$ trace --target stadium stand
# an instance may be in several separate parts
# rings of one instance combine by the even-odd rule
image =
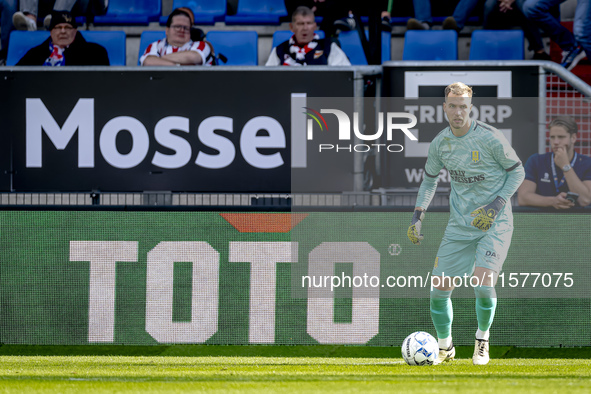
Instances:
[[[97,25],[147,25],[151,22],[158,21],[162,12],[162,0],[111,0],[106,14],[102,16],[96,16],[93,22]]]
[[[227,25],[237,25],[241,24],[246,25],[278,25],[280,22],[280,18],[287,16],[287,11],[285,5],[284,0],[239,0],[237,12],[235,15],[228,15],[224,18]]]
[[[107,50],[111,66],[126,66],[126,35],[124,31],[81,31],[84,38],[88,41],[102,45]],[[49,31],[13,31],[10,36],[8,56],[7,57],[7,66],[14,66],[26,54],[28,50],[40,44],[50,36]]]
[[[227,5],[226,0],[173,0],[172,10],[182,7],[187,7],[193,11],[195,18],[195,25],[213,25],[219,21],[223,21],[226,15],[226,11]],[[167,15],[160,17],[160,24],[165,25],[169,16]]]
[[[524,34],[522,30],[477,30],[472,33],[470,48],[470,60],[524,60]]]
[[[403,54],[403,60],[458,60],[458,36],[456,31],[452,30],[408,30],[405,35]]]
[[[257,66],[258,62],[258,34],[254,31],[211,31],[207,33],[206,39],[213,45],[216,54],[225,56],[227,59],[227,63],[220,63],[219,65]]]

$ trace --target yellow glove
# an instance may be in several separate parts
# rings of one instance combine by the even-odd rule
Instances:
[[[475,218],[472,220],[471,225],[483,231],[488,231],[493,224],[496,217],[500,211],[504,206],[507,202],[502,198],[498,196],[495,200],[489,204],[478,208],[471,213],[471,216]]]
[[[425,237],[421,233],[422,221],[424,218],[424,211],[415,210],[412,218],[410,227],[408,228],[407,235],[411,242],[416,245],[420,245],[420,241]]]

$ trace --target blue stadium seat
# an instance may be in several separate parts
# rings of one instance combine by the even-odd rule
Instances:
[[[10,35],[6,64],[8,66],[14,66],[28,51],[30,49],[40,44],[48,38],[50,34],[49,31],[23,31],[13,30]]]
[[[100,44],[107,50],[111,67],[112,66],[126,66],[126,33],[123,31],[81,31],[84,38],[89,42]]]
[[[453,30],[410,30],[405,33],[405,37],[403,53],[403,60],[458,60],[458,55],[457,43],[458,39],[457,32]]]
[[[126,66],[126,34],[122,31],[81,31],[82,35],[87,41],[97,43],[105,47],[108,53],[110,64],[114,66]],[[9,47],[7,58],[7,66],[14,66],[26,53],[30,49],[40,44],[48,38],[50,34],[48,31],[13,31],[10,36]]]
[[[206,39],[212,44],[217,55],[224,55],[227,59],[226,63],[220,62],[219,65],[235,65],[250,66],[258,64],[258,34],[254,31],[211,31],[207,33]]]
[[[392,39],[391,32],[382,32],[381,43],[382,47],[381,54],[382,63],[391,60],[391,41]]]
[[[341,32],[338,38],[340,42],[341,47],[346,54],[350,61],[352,65],[368,65],[368,64],[361,42],[358,31],[356,30],[345,32]]]
[[[341,44],[341,47],[348,57],[352,65],[367,65],[368,63],[364,53],[358,32],[356,30],[352,31],[339,33],[339,40]],[[381,59],[382,63],[391,60],[391,34],[388,32],[382,32],[381,43]],[[368,32],[366,31],[366,37],[368,37]]]
[[[273,36],[272,47],[275,47],[280,44],[290,39],[293,34],[293,32],[289,30],[278,30],[274,32]],[[317,33],[321,39],[325,37],[325,35],[324,31],[322,31],[319,30],[314,32]]]
[[[189,8],[193,11],[195,18],[195,25],[213,25],[219,21],[223,21],[226,15],[226,6],[227,0],[174,0],[172,9],[183,7]],[[165,25],[168,19],[168,15],[160,17],[160,24]]]
[[[380,33],[382,34],[381,41],[381,59],[382,63],[391,60],[391,33],[389,32],[384,31]],[[368,37],[368,33],[366,30],[366,37]]]
[[[140,65],[139,60],[145,51],[148,45],[165,37],[166,36],[165,31],[161,30],[159,31],[143,31],[140,38],[140,42],[138,56],[138,65]]]
[[[102,16],[96,16],[94,19],[94,24],[99,25],[147,25],[151,22],[158,21],[161,15],[161,0],[110,0],[108,10],[106,14]]]
[[[234,25],[238,24],[249,25],[253,24],[270,25],[276,25],[280,24],[280,18],[287,16],[287,11],[285,5],[284,0],[239,0],[238,7],[236,15],[229,15],[224,18],[227,25]]]
[[[522,30],[475,30],[472,34],[469,60],[524,60],[524,34]]]

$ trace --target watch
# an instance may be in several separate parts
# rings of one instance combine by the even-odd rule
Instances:
[[[568,172],[572,168],[570,164],[566,164],[566,165],[562,167],[562,171],[564,172]]]

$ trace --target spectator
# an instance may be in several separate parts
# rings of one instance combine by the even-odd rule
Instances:
[[[564,27],[557,18],[550,13],[550,9],[561,4],[567,0],[526,0],[523,6],[523,11],[526,17],[534,22],[563,50],[563,56],[560,64],[568,70],[572,70],[586,55],[586,53],[591,53],[591,15],[590,0],[578,0],[576,5],[573,29],[574,34]]]
[[[168,18],[165,31],[166,37],[150,44],[146,49],[140,60],[141,66],[162,66],[203,65],[210,66],[213,62],[213,52],[208,44],[204,41],[191,41],[191,30],[193,23],[192,14],[183,9],[174,9]]]
[[[484,29],[492,29],[507,28],[510,17],[515,17],[529,43],[529,49],[534,52],[533,59],[540,60],[551,60],[550,56],[545,52],[544,46],[540,32],[537,26],[527,19],[523,14],[523,6],[526,0],[485,0],[483,18],[483,25]],[[460,0],[455,9],[453,16],[448,17],[443,21],[442,28],[459,31],[463,28],[469,16],[478,5],[481,0]],[[415,17],[408,20],[407,25],[407,29],[412,30],[429,30],[433,24],[432,19],[430,3],[428,0],[413,0],[415,11]]]
[[[17,0],[0,0],[0,25],[1,29],[0,44],[1,45],[0,52],[0,65],[4,65],[6,59],[10,33],[13,29],[13,24],[11,19],[16,10],[17,6]]]
[[[290,28],[294,34],[290,39],[280,44],[272,50],[268,60],[265,66],[276,66],[280,65],[291,66],[321,65],[342,66],[347,66],[351,64],[346,55],[337,44],[326,39],[320,39],[315,32],[317,28],[314,15],[310,8],[304,6],[300,6],[293,12]]]
[[[49,27],[50,31],[50,37],[41,44],[30,49],[16,65],[71,66],[109,65],[109,59],[106,49],[99,44],[87,42],[82,35],[77,29],[77,25],[75,19],[71,13],[66,11],[53,11],[51,14],[51,19]]]
[[[533,60],[551,60],[551,57],[546,53],[539,29],[534,23],[526,18],[523,12],[523,7],[526,0],[485,0],[483,26],[486,29],[496,29],[509,27],[511,18],[520,25],[529,43],[529,49],[534,52]]]
[[[576,123],[571,117],[558,117],[550,123],[549,137],[552,151],[544,154],[534,154],[527,161],[525,167],[526,174],[525,179],[518,192],[518,201],[521,206],[552,207],[559,209],[568,209],[576,205],[585,206],[591,204],[591,158],[577,153],[574,148],[577,137],[578,128]],[[576,204],[566,199],[568,191],[579,194]]]
[[[37,18],[40,7],[43,12],[48,12],[52,9],[55,11],[67,11],[77,15],[85,15],[89,10],[90,4],[90,0],[20,0],[20,11],[15,13],[12,17],[12,21],[15,29],[22,30],[37,31]],[[93,5],[101,4],[105,11],[108,5],[108,0],[100,0],[102,1],[93,0]],[[49,29],[51,13],[45,16],[43,24],[45,28]],[[91,10],[96,11],[94,6]]]
[[[370,10],[367,4],[354,0],[285,0],[286,7],[292,15],[294,10],[299,6],[305,6],[311,9],[315,16],[323,17],[318,30],[324,31],[327,37],[337,37],[339,31],[346,31],[355,30],[360,22],[359,15],[367,15]],[[393,0],[379,0],[378,8],[383,9],[381,12],[381,29],[384,31],[391,31],[390,16],[391,9],[387,8],[392,6]]]
[[[453,15],[448,17],[443,22],[441,27],[445,30],[452,30],[461,31],[470,15],[482,0],[460,0],[454,10]],[[423,30],[430,29],[432,22],[431,9],[430,0],[413,0],[413,4],[415,11],[415,18],[410,18],[407,22],[407,29],[412,30]]]
[[[413,0],[413,4],[415,16],[415,18],[410,18],[407,22],[407,30],[429,30],[433,24],[430,0]]]

